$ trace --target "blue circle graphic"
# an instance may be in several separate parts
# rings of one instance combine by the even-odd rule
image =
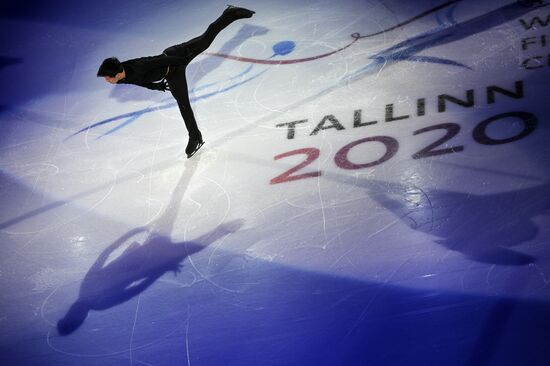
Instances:
[[[275,56],[276,55],[280,55],[282,56],[290,54],[295,48],[295,43],[292,41],[283,41],[276,43],[272,48]]]

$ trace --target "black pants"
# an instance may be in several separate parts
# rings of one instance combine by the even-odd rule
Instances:
[[[187,42],[172,46],[164,50],[165,55],[184,57],[188,59],[186,64],[175,66],[171,66],[168,74],[166,78],[172,94],[176,100],[188,131],[190,140],[202,140],[202,136],[196,122],[195,117],[190,104],[186,76],[186,67],[194,58],[209,47],[217,35],[221,31],[236,19],[228,13],[224,13],[218,19],[208,26],[207,30],[202,35]]]

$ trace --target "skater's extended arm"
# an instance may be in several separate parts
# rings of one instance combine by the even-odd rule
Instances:
[[[165,80],[171,66],[185,65],[189,62],[187,58],[176,56],[169,56],[163,54],[161,55],[132,59],[121,63],[119,60],[114,57],[104,60],[98,71],[98,77],[104,77],[106,81],[112,84],[132,84],[144,87],[153,90],[159,90],[163,91],[168,90],[167,84]]]
[[[138,85],[153,90],[157,90],[164,91],[169,90],[168,85],[165,79],[170,66],[174,66],[184,64],[188,62],[185,58],[176,56],[157,55],[159,56],[145,57],[126,61],[121,64],[126,73],[123,77],[117,79],[117,83]]]
[[[99,256],[91,267],[86,276],[90,275],[89,274],[99,270],[103,267],[110,255],[129,239],[138,234],[142,232],[146,232],[148,230],[144,227],[140,227],[131,230],[122,236],[113,243],[108,246]]]

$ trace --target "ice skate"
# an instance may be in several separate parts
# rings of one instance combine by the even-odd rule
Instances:
[[[236,19],[249,18],[251,18],[255,13],[254,11],[244,8],[238,7],[231,5],[228,4],[227,7],[224,12],[225,14],[229,14],[233,15]]]
[[[189,141],[185,151],[188,159],[192,157],[204,144],[204,142],[202,139],[196,140],[194,139]]]

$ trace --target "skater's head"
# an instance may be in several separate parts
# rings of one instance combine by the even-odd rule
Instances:
[[[112,84],[116,84],[117,82],[125,77],[125,73],[121,63],[116,57],[112,57],[104,60],[100,66],[96,76],[102,77],[108,82]]]
[[[84,302],[77,300],[71,307],[68,312],[63,318],[58,321],[57,326],[58,333],[61,335],[67,335],[72,333],[82,325],[87,316],[90,309],[88,305]]]

